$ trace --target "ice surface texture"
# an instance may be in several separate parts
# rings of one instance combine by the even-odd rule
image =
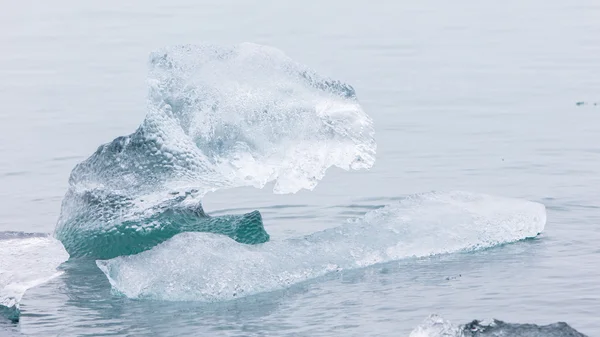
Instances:
[[[293,284],[343,269],[358,268],[398,259],[480,249],[536,236],[544,229],[546,218],[545,206],[530,201],[463,192],[438,193],[433,192],[408,197],[399,202],[370,212],[360,219],[300,238],[269,242],[257,245],[242,245],[224,236],[205,233],[188,233],[180,234],[148,251],[135,255],[118,257],[110,260],[100,260],[96,263],[106,275],[114,289],[131,298],[146,298],[164,300],[222,301],[285,288]]]
[[[470,323],[459,326],[453,324],[437,315],[431,315],[419,326],[412,331],[409,337],[473,337],[477,336],[486,337],[586,337],[585,335],[577,331],[564,322],[560,322],[547,325],[525,324],[508,323],[495,319],[488,323],[477,320],[475,320]]]
[[[45,282],[59,275],[58,266],[69,258],[67,253],[59,241],[46,235],[12,232],[8,233],[0,233],[0,314],[14,321],[19,319],[19,303],[26,290]]]
[[[245,186],[261,187],[274,180],[274,193],[285,193],[314,188],[329,167],[336,166],[347,170],[369,168],[374,164],[376,147],[372,121],[359,105],[353,88],[341,82],[322,77],[274,48],[247,43],[233,47],[223,47],[208,45],[184,45],[165,48],[152,53],[150,57],[148,106],[146,118],[134,133],[101,146],[91,157],[76,166],[72,171],[55,233],[72,256],[110,257],[123,254],[121,235],[136,248],[130,252],[144,251],[180,232],[197,231],[225,234],[243,243],[260,243],[269,239],[261,224],[251,222],[254,231],[232,229],[227,221],[207,222],[199,199],[209,191]],[[177,220],[169,220],[175,211]]]

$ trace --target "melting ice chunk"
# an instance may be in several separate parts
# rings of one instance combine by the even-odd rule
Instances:
[[[429,193],[409,197],[391,205],[369,212],[361,219],[303,237],[254,245],[243,245],[223,236],[200,233],[188,233],[180,234],[148,251],[136,255],[119,257],[109,260],[98,260],[97,264],[106,275],[114,289],[132,298],[147,298],[165,300],[223,301],[238,297],[277,290],[336,270],[357,268],[394,260],[484,248],[537,236],[544,228],[547,216],[544,205],[530,201],[463,192]]]
[[[59,241],[47,235],[36,234],[14,233],[0,233],[0,314],[16,321],[19,317],[19,303],[26,290],[43,283],[61,274],[57,269],[60,264],[67,260],[69,256]]]

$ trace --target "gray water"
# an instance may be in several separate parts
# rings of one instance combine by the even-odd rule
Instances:
[[[205,197],[204,208],[213,215],[260,210],[271,238],[288,238],[334,226],[407,194],[437,190],[464,190],[532,200],[546,204],[549,219],[544,233],[536,239],[498,247],[483,252],[395,262],[311,281],[279,292],[218,304],[148,302],[130,300],[111,294],[109,282],[94,265],[69,269],[60,277],[27,292],[22,303],[22,318],[18,324],[0,322],[0,333],[38,336],[129,335],[204,335],[405,336],[432,312],[459,324],[478,318],[496,318],[509,322],[546,324],[562,320],[589,336],[600,335],[600,271],[598,267],[600,207],[597,191],[600,177],[600,3],[594,1],[512,1],[495,3],[427,1],[413,4],[355,1],[263,2],[174,0],[167,2],[10,2],[0,12],[0,102],[0,231],[51,232],[55,225],[71,169],[103,143],[133,131],[144,117],[148,52],[169,44],[204,42],[231,44],[247,41],[271,45],[319,72],[352,84],[362,105],[376,123],[377,162],[371,171],[347,172],[333,168],[314,190],[288,195],[274,195],[269,187],[262,190],[246,188],[216,192]]]

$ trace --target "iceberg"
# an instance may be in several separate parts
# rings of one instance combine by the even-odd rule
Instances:
[[[261,188],[274,181],[274,193],[294,193],[302,189],[313,189],[329,167],[335,166],[347,170],[369,169],[374,164],[376,147],[372,119],[362,110],[352,86],[324,77],[291,59],[275,48],[248,43],[236,46],[194,45],[180,45],[163,48],[150,54],[149,65],[147,115],[135,132],[100,146],[96,152],[73,169],[54,235],[62,242],[72,257],[107,258],[144,251],[182,232],[207,232],[226,235],[241,243],[258,244],[269,240],[258,212],[221,218],[211,218],[202,210],[201,199],[209,191],[246,186]]]

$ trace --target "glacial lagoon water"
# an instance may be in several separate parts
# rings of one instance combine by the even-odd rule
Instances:
[[[0,115],[0,232],[0,244],[20,236],[31,245],[47,245],[52,253],[36,259],[51,271],[27,269],[26,282],[51,279],[24,292],[19,323],[0,321],[0,335],[65,336],[106,335],[214,335],[407,336],[434,313],[456,325],[493,318],[512,323],[550,324],[561,321],[589,336],[600,334],[596,312],[600,307],[597,239],[600,205],[595,188],[598,184],[600,115],[600,6],[592,0],[573,3],[532,1],[485,4],[472,1],[455,5],[431,0],[417,4],[349,2],[247,3],[236,1],[195,3],[191,1],[89,3],[65,1],[51,5],[43,3],[12,3],[0,15],[0,40],[6,51],[0,55],[0,97],[4,103]],[[368,259],[379,263],[325,274],[267,292],[216,303],[125,297],[112,290],[110,282],[94,261],[68,261],[57,275],[50,266],[64,253],[44,236],[17,233],[52,233],[56,225],[72,168],[103,144],[134,131],[145,117],[149,53],[169,45],[207,42],[231,46],[245,41],[273,46],[319,73],[351,84],[364,111],[373,119],[377,148],[375,164],[369,170],[349,171],[331,167],[312,191],[302,190],[293,194],[273,194],[273,183],[260,189],[250,186],[211,192],[202,197],[202,208],[211,216],[248,213],[258,209],[273,245],[330,232],[351,219],[377,214],[383,207],[434,191],[442,195],[459,190],[544,204],[547,220],[541,234],[535,238],[475,251],[457,252],[431,257]],[[466,216],[430,205],[420,219],[429,224]],[[416,238],[411,247],[421,248],[431,242],[432,234],[412,221],[414,232],[425,234],[422,247]],[[5,243],[2,257],[21,254]],[[171,250],[152,252],[176,262]],[[201,235],[185,239],[200,243],[207,239]],[[507,211],[497,201],[488,205]],[[130,268],[138,268],[143,254]],[[200,254],[192,250],[188,259]]]

